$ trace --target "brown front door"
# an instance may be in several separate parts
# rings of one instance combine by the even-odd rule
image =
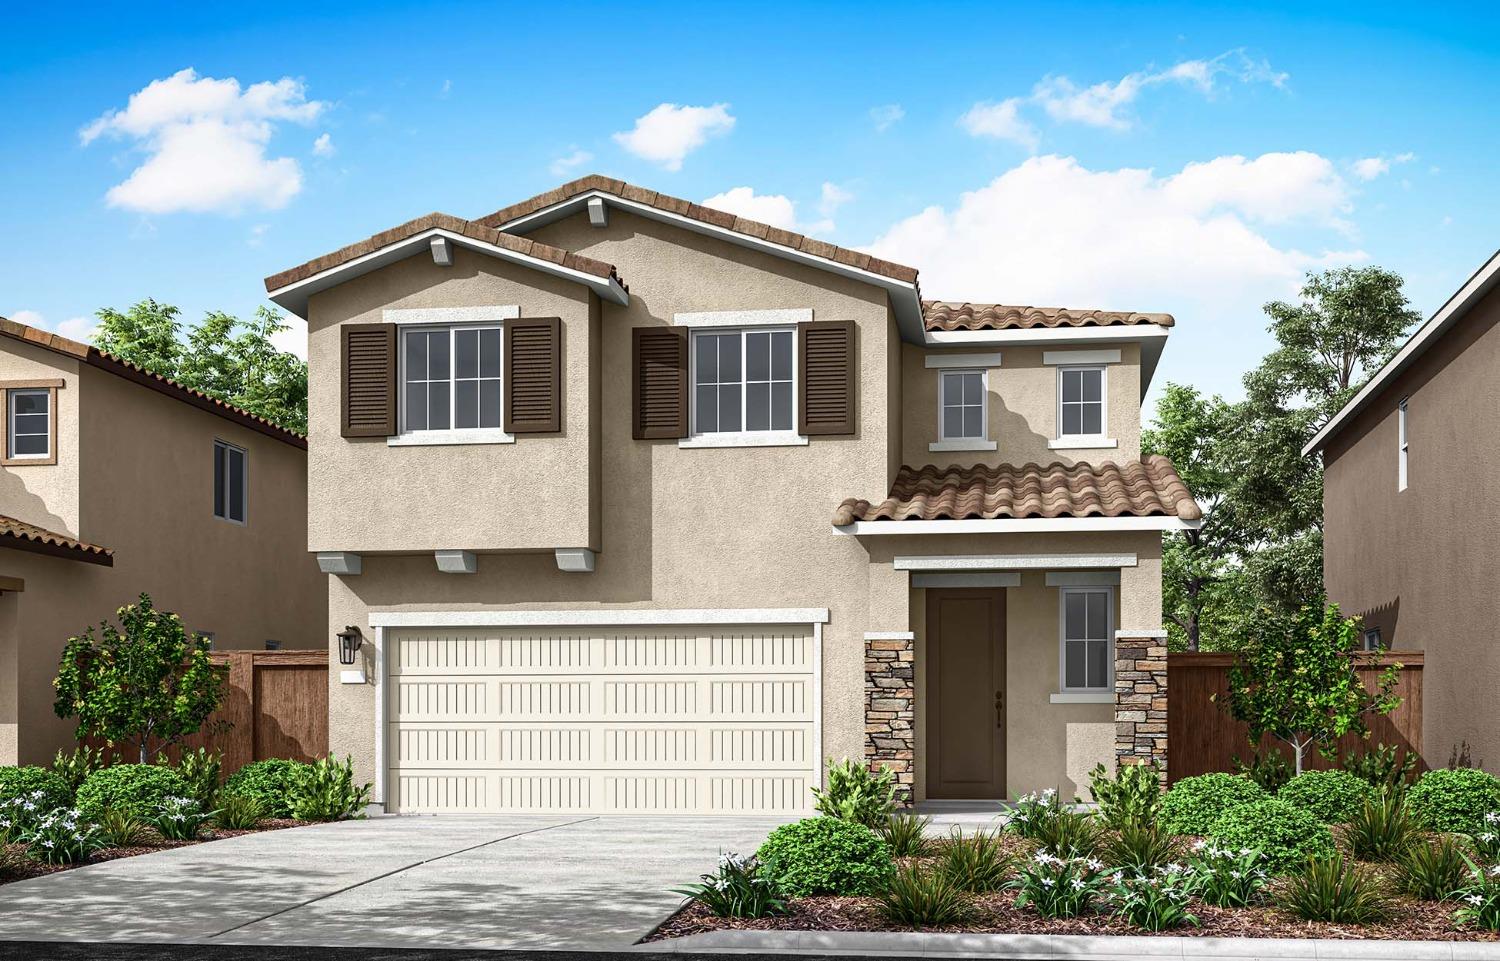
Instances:
[[[1002,799],[1006,796],[1004,708],[1005,676],[1005,593],[1003,588],[927,589],[926,642],[927,796],[934,799]]]

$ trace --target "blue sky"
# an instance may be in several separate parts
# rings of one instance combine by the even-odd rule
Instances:
[[[14,43],[0,78],[0,107],[8,134],[0,183],[7,255],[0,259],[0,313],[78,335],[94,310],[150,297],[180,305],[191,320],[211,308],[247,314],[263,301],[262,277],[433,209],[473,218],[583,173],[599,172],[780,223],[919,267],[926,297],[1170,311],[1179,324],[1158,376],[1229,393],[1268,345],[1260,303],[1292,294],[1303,269],[1374,262],[1402,272],[1415,305],[1429,313],[1500,244],[1500,123],[1500,14],[1483,6],[1128,4],[749,6],[487,5],[431,4],[31,7],[6,15]]]

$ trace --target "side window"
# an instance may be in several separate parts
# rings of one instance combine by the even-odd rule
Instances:
[[[1100,691],[1113,689],[1112,596],[1109,588],[1064,588],[1061,593],[1061,678],[1063,691]]]
[[[485,429],[502,430],[501,363],[502,331],[499,326],[462,326],[430,328],[406,328],[401,331],[402,433]]]
[[[984,370],[941,370],[940,399],[940,439],[947,440],[987,439],[986,376]]]
[[[1408,398],[1402,398],[1398,405],[1398,491],[1404,491],[1408,485],[1408,457],[1409,441],[1408,418]]]
[[[1105,367],[1060,367],[1059,372],[1059,412],[1058,421],[1060,437],[1083,436],[1098,436],[1105,434],[1106,414],[1104,397],[1105,385]]]
[[[243,449],[216,439],[214,443],[214,517],[241,524],[246,523],[247,491],[247,452]]]
[[[789,329],[709,330],[692,332],[692,434],[746,434],[785,433],[795,430],[795,332]]]
[[[6,391],[7,431],[7,458],[13,460],[48,460],[54,456],[52,423],[54,390],[47,388],[15,388]]]

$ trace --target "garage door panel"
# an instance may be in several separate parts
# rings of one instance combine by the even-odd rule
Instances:
[[[813,638],[783,626],[726,632],[721,629],[674,629],[670,632],[637,630],[605,637],[557,631],[530,631],[517,635],[499,633],[403,632],[391,644],[390,676],[421,675],[548,675],[634,673],[654,676],[748,669],[763,673],[807,673],[813,668]]]

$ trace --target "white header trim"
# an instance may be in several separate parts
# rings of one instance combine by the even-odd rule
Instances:
[[[997,441],[975,438],[963,440],[947,440],[930,442],[928,448],[930,452],[982,452],[997,451]]]
[[[401,325],[443,325],[494,322],[520,318],[520,305],[494,305],[488,306],[387,309],[382,311],[383,322]]]
[[[1092,327],[1025,328],[994,330],[927,331],[924,341],[928,346],[1047,346],[1060,343],[1121,342],[1153,342],[1166,340],[1170,329],[1152,323],[1126,326]]]
[[[368,616],[371,627],[493,627],[516,626],[580,626],[717,624],[826,623],[830,616],[827,608],[724,609],[657,609],[631,608],[625,609],[552,610],[406,611],[373,612]]]
[[[1137,629],[1133,630],[1116,630],[1114,634],[1116,639],[1165,639],[1169,636],[1167,631],[1160,629]]]
[[[1121,362],[1121,351],[1117,349],[1101,349],[1097,350],[1060,350],[1043,352],[1043,365],[1084,365],[1117,364]]]
[[[985,352],[983,353],[930,353],[925,357],[924,364],[927,369],[947,369],[980,367],[987,368],[997,368],[1002,366],[1002,352]]]
[[[893,563],[894,570],[925,571],[1043,570],[1135,567],[1139,563],[1135,553],[1112,554],[961,555],[896,556]]]
[[[673,325],[685,327],[722,327],[791,326],[801,323],[807,323],[813,320],[813,308],[774,309],[675,313],[672,320]]]
[[[704,433],[678,440],[678,447],[684,449],[729,448],[742,447],[784,447],[805,446],[809,445],[809,438],[794,431],[754,431]]]
[[[1202,520],[1186,520],[1173,516],[1124,517],[1048,518],[878,521],[859,521],[848,525],[832,527],[835,533],[846,535],[897,535],[987,533],[1138,531],[1194,530],[1201,528]]]
[[[1115,702],[1116,695],[1113,690],[1103,690],[1081,689],[1060,692],[1051,694],[1049,699],[1051,704],[1111,704]]]
[[[1054,450],[1107,449],[1113,449],[1118,447],[1117,439],[1096,435],[1067,435],[1062,437],[1048,441],[1048,448]]]

